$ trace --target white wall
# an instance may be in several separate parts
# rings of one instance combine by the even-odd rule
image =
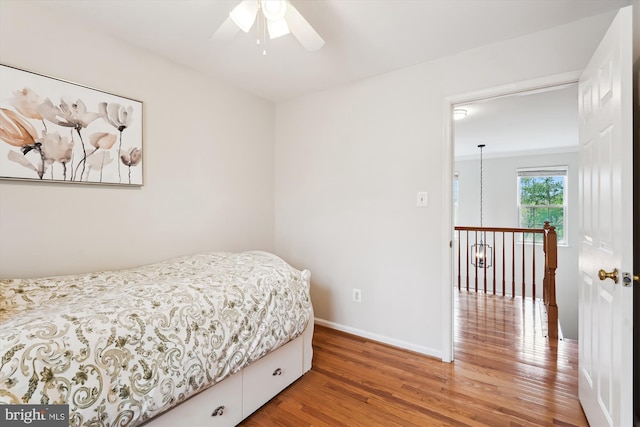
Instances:
[[[144,101],[145,186],[140,189],[10,182],[0,181],[0,277],[32,276],[125,267],[201,250],[273,249],[296,266],[312,269],[314,305],[318,316],[332,323],[437,356],[442,353],[442,292],[451,284],[443,282],[443,266],[449,260],[442,228],[448,208],[443,164],[448,157],[443,151],[443,101],[445,97],[583,68],[612,15],[588,20],[485,47],[283,103],[274,109],[272,105],[160,58],[25,2],[2,0],[0,19],[0,62]],[[415,208],[415,191],[429,192],[429,207]],[[351,288],[362,288],[363,303],[351,303]]]
[[[451,286],[444,278],[449,242],[444,236],[450,197],[443,192],[451,178],[443,175],[450,155],[445,151],[443,101],[447,97],[561,73],[582,69],[612,18],[610,14],[523,37],[494,44],[446,58],[389,73],[366,80],[299,98],[276,106],[276,251],[289,260],[312,270],[312,296],[317,317],[338,327],[437,356],[447,353],[443,343],[443,292]],[[428,208],[416,208],[416,191],[428,191]],[[356,303],[351,300],[352,287],[362,289],[362,303]]]
[[[579,244],[578,178],[579,154],[575,152],[506,157],[483,158],[483,225],[491,227],[518,227],[517,196],[517,168],[559,166],[568,166],[567,195],[568,204],[566,229],[568,233],[568,245],[558,247],[558,267],[556,279],[556,296],[559,309],[560,324],[565,338],[578,339],[578,254]],[[479,226],[479,159],[455,162],[455,169],[459,174],[459,197],[457,225],[466,226]],[[542,251],[537,255],[538,267],[542,266]],[[540,293],[542,282],[538,277],[537,284]]]
[[[274,105],[114,39],[25,2],[2,0],[0,19],[0,63],[56,77],[143,101],[144,117],[144,186],[138,189],[64,184],[0,181],[0,278],[47,275],[132,266],[174,256],[208,250],[274,249],[274,197],[273,174],[274,137]]]

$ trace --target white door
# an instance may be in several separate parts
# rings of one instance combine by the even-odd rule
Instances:
[[[633,286],[623,286],[623,272],[632,272],[632,11],[630,6],[620,11],[590,61],[579,81],[580,138],[580,222],[581,236],[579,262],[580,277],[579,326],[579,398],[591,427],[632,427],[633,407]],[[618,284],[610,277],[598,278],[600,268],[607,273],[618,272]]]

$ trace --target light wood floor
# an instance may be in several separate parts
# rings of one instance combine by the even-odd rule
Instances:
[[[588,426],[577,398],[577,343],[573,341],[550,342],[544,337],[538,307],[529,299],[521,300],[456,291],[455,363],[448,363],[316,325],[313,369],[243,422],[241,426],[475,426]]]

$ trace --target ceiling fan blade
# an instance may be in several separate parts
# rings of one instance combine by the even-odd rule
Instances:
[[[229,16],[216,31],[211,37],[212,40],[219,41],[225,41],[232,38],[240,29]]]
[[[307,50],[312,51],[318,50],[324,45],[324,41],[321,37],[305,19],[292,4],[288,0],[285,18],[291,32]]]
[[[258,2],[255,0],[244,0],[231,11],[229,16],[238,27],[245,32],[249,32],[255,21],[257,15],[258,9]]]

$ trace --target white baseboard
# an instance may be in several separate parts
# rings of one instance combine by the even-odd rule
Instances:
[[[442,351],[422,346],[417,345],[404,341],[391,338],[340,324],[315,317],[315,324],[316,324],[354,335],[369,339],[395,347],[416,352],[421,354],[439,359],[442,359]]]

